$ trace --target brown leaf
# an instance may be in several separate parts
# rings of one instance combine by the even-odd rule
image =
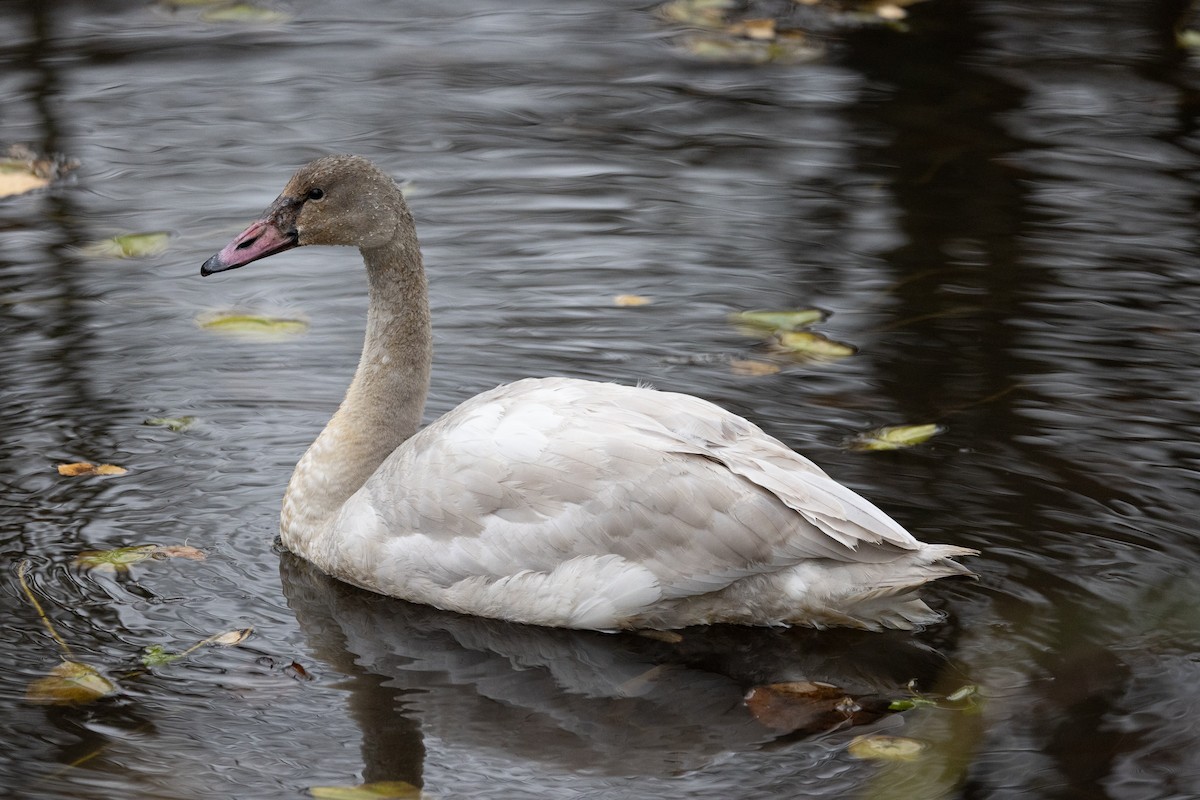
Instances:
[[[878,703],[873,703],[871,709],[865,709],[857,699],[836,686],[820,682],[800,681],[764,685],[753,688],[746,696],[745,704],[756,719],[765,726],[777,730],[806,733],[819,733],[846,726],[864,724],[879,718],[883,714],[878,709]]]
[[[28,686],[26,696],[28,700],[35,703],[51,705],[76,705],[89,703],[115,692],[117,686],[98,672],[94,667],[80,662],[64,661],[51,670],[47,676],[34,681]]]
[[[128,470],[122,467],[110,464],[95,465],[89,462],[77,462],[68,464],[60,464],[56,467],[60,475],[71,477],[83,475],[118,475],[125,474]]]
[[[155,555],[160,555],[169,558],[184,558],[192,560],[205,560],[206,554],[201,550],[197,548],[185,545],[174,545],[158,547]]]

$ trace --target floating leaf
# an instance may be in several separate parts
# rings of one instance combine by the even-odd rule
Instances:
[[[192,426],[195,421],[195,417],[191,416],[183,416],[174,418],[164,417],[148,418],[143,421],[143,425],[152,426],[163,427],[174,432],[181,432],[186,430]]]
[[[27,172],[11,171],[0,168],[0,197],[4,197],[18,195],[48,186],[50,182],[48,179]],[[6,162],[0,161],[0,167]]]
[[[1183,29],[1176,32],[1176,43],[1179,48],[1196,50],[1200,49],[1200,31],[1193,29]]]
[[[925,743],[911,738],[877,735],[869,735],[855,738],[849,744],[847,750],[852,757],[865,760],[910,761],[918,759],[926,748]]]
[[[857,725],[875,721],[885,713],[881,701],[875,699],[870,703],[850,695],[839,687],[824,682],[796,681],[757,686],[750,690],[745,699],[746,707],[760,723],[773,729],[792,732],[817,733],[848,725]]]
[[[310,795],[319,800],[413,800],[418,798],[427,797],[419,788],[403,781],[383,781],[351,786],[331,786],[309,787]]]
[[[961,687],[945,697],[948,702],[960,702],[972,697],[978,693],[978,687],[972,684],[968,684]]]
[[[83,475],[117,475],[126,474],[128,470],[122,467],[111,464],[94,465],[89,462],[77,462],[75,463],[57,465],[57,470],[60,475],[71,477]]]
[[[776,334],[772,343],[777,349],[792,355],[817,359],[834,359],[854,355],[858,349],[850,345],[832,340],[822,334],[810,331],[785,331]]]
[[[767,18],[765,19],[749,19],[743,20],[727,27],[726,32],[730,34],[756,40],[773,40],[776,36],[776,24],[774,19]]]
[[[83,663],[71,661],[64,661],[55,667],[46,677],[33,681],[27,689],[27,699],[34,703],[58,705],[75,705],[89,703],[116,692],[116,685],[102,675],[95,668]]]
[[[757,360],[734,359],[729,362],[732,370],[734,374],[746,376],[762,376],[776,374],[781,371],[780,366],[774,363]]]
[[[811,309],[771,310],[757,310],[737,312],[729,315],[730,321],[738,325],[750,328],[750,333],[755,334],[760,332],[795,331],[823,321],[829,316],[827,311]]]
[[[125,258],[141,258],[160,254],[167,249],[171,235],[166,232],[148,232],[146,233],[133,233],[120,235],[88,245],[83,250],[86,255],[96,257]]]
[[[892,711],[904,711],[919,707],[937,707],[939,703],[924,697],[917,696],[893,701],[887,707]]]
[[[875,429],[855,436],[849,443],[850,449],[861,451],[881,451],[901,449],[920,444],[945,430],[943,426],[936,424],[921,424],[919,425],[889,426]]]
[[[145,648],[141,660],[142,664],[149,668],[160,666],[170,663],[182,657],[183,654],[167,652],[164,647],[157,645],[152,645]]]
[[[14,196],[45,187],[64,174],[78,166],[78,162],[57,156],[40,157],[27,147],[20,145],[13,145],[0,159],[0,197]]]
[[[797,31],[787,31],[768,41],[741,38],[722,33],[697,32],[681,37],[678,43],[692,56],[709,61],[755,64],[777,63],[782,64],[800,64],[813,61],[825,55],[825,48]]]
[[[287,13],[246,3],[236,3],[207,10],[201,15],[201,19],[206,22],[260,24],[271,24],[287,21],[290,17]]]
[[[902,8],[900,4],[892,2],[886,2],[880,4],[875,7],[875,12],[877,16],[884,20],[891,21],[897,21],[907,18],[907,12]]]
[[[233,630],[211,637],[205,641],[209,644],[217,646],[234,646],[246,640],[253,632],[253,627],[249,627],[243,629]]]
[[[613,304],[620,307],[635,307],[648,305],[653,302],[651,298],[644,296],[632,294],[624,294],[613,297]]]
[[[736,0],[674,0],[659,7],[658,14],[665,20],[683,25],[704,28],[723,28],[726,23],[726,12],[736,5]]]
[[[182,558],[199,561],[206,559],[206,554],[201,549],[186,545],[170,545],[168,546],[159,546],[153,555],[154,557],[175,558]]]
[[[301,319],[269,316],[235,312],[216,312],[201,315],[197,320],[198,324],[205,329],[228,334],[280,336],[304,333],[308,328],[308,323]]]
[[[153,557],[159,552],[159,545],[141,545],[107,550],[85,551],[78,554],[75,559],[75,565],[82,569],[112,572],[124,572],[132,565]]]

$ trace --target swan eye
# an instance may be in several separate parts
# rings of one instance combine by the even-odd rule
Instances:
[[[325,192],[320,188],[313,188],[308,191],[306,196],[308,200],[319,201],[325,196]]]

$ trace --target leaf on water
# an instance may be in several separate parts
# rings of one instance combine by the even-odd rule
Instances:
[[[204,329],[227,334],[240,335],[284,336],[304,333],[308,328],[308,323],[301,319],[295,318],[275,317],[238,312],[211,312],[198,316],[197,323]]]
[[[909,738],[879,735],[869,735],[855,738],[849,744],[847,750],[852,757],[864,760],[913,761],[919,758],[927,746],[921,741]]]
[[[57,705],[75,705],[89,703],[115,692],[117,687],[114,683],[100,674],[95,668],[83,663],[71,661],[64,661],[51,670],[49,675],[34,681],[28,686],[26,695],[28,700],[35,703]]]
[[[664,20],[691,27],[720,29],[725,26],[727,12],[736,4],[736,0],[674,0],[659,7],[658,13]]]
[[[898,21],[907,18],[907,12],[899,4],[892,2],[886,2],[880,4],[875,7],[875,12],[877,16],[884,20],[891,21]]]
[[[917,707],[938,707],[938,703],[933,700],[918,696],[892,701],[888,706],[888,710],[895,711],[903,711],[910,710]]]
[[[613,297],[613,304],[619,307],[636,307],[648,305],[653,302],[652,298],[640,295],[630,294],[623,294]]]
[[[74,463],[57,465],[57,469],[60,475],[70,477],[85,475],[120,475],[128,473],[128,469],[112,464],[95,465],[89,462],[76,462]]]
[[[381,781],[352,786],[321,786],[309,788],[310,795],[319,800],[417,800],[421,798],[429,798],[418,787],[403,781]]]
[[[843,726],[864,724],[878,719],[884,711],[874,702],[871,708],[865,708],[858,698],[853,697],[837,686],[820,682],[798,681],[755,686],[747,695],[744,702],[751,714],[762,724],[775,730],[810,733],[819,733]]]
[[[950,702],[960,702],[976,695],[978,691],[978,687],[972,684],[968,684],[961,687],[957,690],[946,696],[946,700]]]
[[[249,627],[243,629],[233,630],[217,635],[206,640],[208,644],[227,647],[239,644],[247,639],[253,632],[253,627]]]
[[[1200,31],[1193,29],[1184,29],[1176,31],[1176,45],[1183,49],[1200,50]],[[3,192],[0,192],[1,197]]]
[[[761,376],[777,374],[781,371],[781,367],[777,364],[764,361],[748,359],[734,359],[729,362],[732,372],[737,375],[746,376]]]
[[[162,417],[148,418],[143,421],[144,425],[150,426],[163,427],[174,432],[181,432],[186,430],[192,426],[196,418],[192,416],[174,417]]]
[[[183,654],[167,652],[163,646],[159,645],[152,645],[145,648],[141,660],[142,664],[149,668],[160,666],[170,663],[180,658]]]
[[[852,438],[848,445],[850,449],[861,451],[883,451],[901,449],[918,445],[945,431],[945,427],[940,425],[932,424],[888,426],[875,429],[858,435]]]
[[[755,40],[768,41],[776,38],[776,23],[774,19],[767,18],[763,19],[746,19],[728,26],[726,32],[733,35]]]
[[[774,348],[792,355],[807,358],[828,360],[851,356],[857,353],[857,347],[830,339],[822,334],[810,331],[784,331],[776,334],[772,341]]]
[[[0,169],[0,198],[22,194],[48,186],[50,182],[48,179],[26,172],[11,171]]]
[[[197,548],[186,545],[172,545],[168,546],[159,546],[153,555],[154,557],[175,558],[185,558],[191,560],[205,560],[206,556],[205,552]]]
[[[77,167],[79,162],[58,156],[39,156],[23,145],[13,145],[4,155],[0,155],[0,197],[14,196],[45,187],[69,171]]]
[[[76,566],[82,569],[112,572],[124,572],[132,565],[153,557],[157,554],[160,549],[158,545],[143,545],[105,550],[85,551],[78,554],[74,562]]]
[[[133,233],[120,235],[94,243],[83,248],[83,254],[94,257],[119,258],[125,259],[146,257],[160,254],[166,250],[171,236],[166,232],[149,232],[145,233]]]
[[[817,60],[825,55],[825,48],[798,31],[780,32],[775,38],[765,41],[737,37],[722,33],[696,32],[682,37],[678,40],[683,49],[696,58],[709,61],[750,64],[801,64]]]
[[[773,310],[757,310],[737,312],[729,315],[729,319],[734,324],[747,327],[750,335],[757,335],[763,332],[795,331],[823,321],[829,317],[828,312],[818,309],[803,309]]]
[[[206,22],[254,24],[270,24],[283,22],[290,19],[290,15],[284,12],[247,3],[234,3],[205,11],[200,18]]]

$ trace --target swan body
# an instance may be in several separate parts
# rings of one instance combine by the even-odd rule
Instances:
[[[298,463],[285,495],[280,528],[283,545],[336,578],[380,593],[459,612],[539,625],[602,630],[633,628],[667,629],[714,623],[912,628],[941,618],[914,594],[928,580],[971,573],[952,559],[975,550],[922,543],[871,504],[755,425],[707,401],[678,393],[565,378],[525,379],[484,392],[418,431],[429,380],[431,338],[425,276],[411,215],[394,182],[365,159],[330,155],[301,168],[261,218],[203,265],[202,275],[231,269],[306,243],[359,246],[368,272],[370,297],[366,337],[359,367],[338,412]]]

